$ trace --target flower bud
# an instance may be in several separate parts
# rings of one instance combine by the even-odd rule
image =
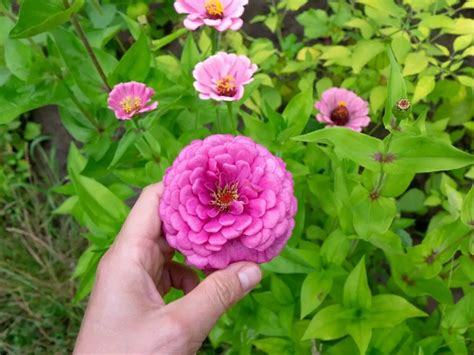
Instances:
[[[411,112],[411,104],[409,100],[405,98],[403,98],[396,102],[395,106],[393,107],[392,112],[395,117],[398,121],[407,118]]]

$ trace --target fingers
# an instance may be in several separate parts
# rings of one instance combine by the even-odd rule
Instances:
[[[172,316],[187,324],[190,332],[194,332],[193,339],[204,339],[222,314],[226,311],[235,303],[242,298],[253,288],[260,282],[262,275],[259,267],[255,264],[247,262],[242,262],[233,264],[226,269],[214,272],[203,281],[192,291],[186,296],[167,306]],[[195,326],[199,323],[199,327]]]
[[[163,190],[163,185],[161,182],[156,184],[150,185],[143,190],[128,216],[118,237],[118,242],[122,243],[133,244],[138,241],[149,240],[158,241],[161,231],[161,223],[159,215],[159,203]]]
[[[163,297],[168,292],[171,287],[182,290],[186,294],[192,291],[199,283],[199,279],[197,275],[193,270],[186,266],[175,262],[167,262],[164,266],[162,277],[158,285],[158,290]]]

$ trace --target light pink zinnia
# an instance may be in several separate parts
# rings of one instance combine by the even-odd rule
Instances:
[[[219,31],[224,31],[229,29],[234,30],[239,30],[243,24],[241,17],[244,12],[244,7],[248,4],[248,0],[175,0],[174,7],[178,13],[188,14],[187,18],[184,21],[184,26],[190,30],[193,31],[203,25],[214,27]]]
[[[108,107],[115,112],[116,117],[121,120],[129,120],[135,115],[153,110],[157,108],[158,104],[156,101],[147,106],[147,104],[155,93],[155,91],[151,88],[142,83],[131,81],[133,82],[122,83],[115,85],[108,98]]]
[[[280,253],[292,233],[297,204],[293,191],[293,179],[281,159],[272,155],[266,148],[243,136],[214,135],[202,140],[196,140],[183,149],[173,164],[166,172],[164,179],[164,192],[160,207],[160,214],[168,243],[186,256],[187,263],[205,270],[221,269],[234,262],[241,261],[250,261],[260,263],[269,261]]]
[[[315,108],[320,111],[317,117],[318,121],[326,124],[331,127],[335,126],[346,127],[359,132],[370,123],[368,103],[353,92],[349,90],[341,88],[330,88],[322,93],[321,100],[315,103]]]
[[[243,55],[228,54],[220,52],[197,64],[193,72],[195,80],[194,85],[195,89],[200,93],[200,98],[204,100],[211,99],[218,101],[237,101],[241,99],[244,93],[244,86],[253,80],[253,74],[257,71],[258,67],[251,62],[249,58]]]

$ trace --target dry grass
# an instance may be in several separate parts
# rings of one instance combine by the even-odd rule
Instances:
[[[54,216],[52,212],[61,203],[59,196],[51,192],[50,187],[60,183],[53,155],[47,155],[43,149],[39,148],[35,157],[35,171],[27,184],[12,187],[13,197],[6,201],[0,197],[0,353],[70,353],[83,315],[83,305],[73,305],[72,301],[75,291],[75,281],[70,278],[76,262],[85,247],[85,240],[80,235],[80,230],[72,220],[63,216]]]

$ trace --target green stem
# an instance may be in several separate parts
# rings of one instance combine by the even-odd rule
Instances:
[[[212,46],[213,52],[214,54],[218,52],[219,51],[220,43],[220,39],[221,33],[214,29],[213,31],[212,40]]]
[[[83,29],[80,24],[80,23],[77,19],[76,15],[72,15],[70,20],[86,50],[94,65],[100,77],[108,91],[110,91],[113,89],[109,85],[105,74],[101,66]],[[70,6],[68,0],[64,0],[64,5],[67,9]]]
[[[381,166],[379,176],[375,187],[372,192],[372,193],[376,198],[380,194],[381,190],[382,189],[386,178],[386,174],[384,170],[384,162],[382,161],[380,162]],[[393,135],[391,132],[388,137],[388,140],[385,149],[384,154],[386,155],[389,151],[389,150]]]
[[[66,85],[64,86],[66,87],[71,99],[76,106],[83,115],[84,115],[97,131],[99,131],[100,127],[98,123],[94,117],[85,109],[76,97],[73,91]],[[59,79],[63,80],[61,77]]]
[[[219,105],[216,105],[216,127],[217,133],[223,133],[222,130],[221,118],[220,116],[219,109]]]
[[[236,118],[233,113],[233,107],[231,102],[226,102],[229,118],[232,128],[232,132],[236,134],[238,133],[238,123]]]

